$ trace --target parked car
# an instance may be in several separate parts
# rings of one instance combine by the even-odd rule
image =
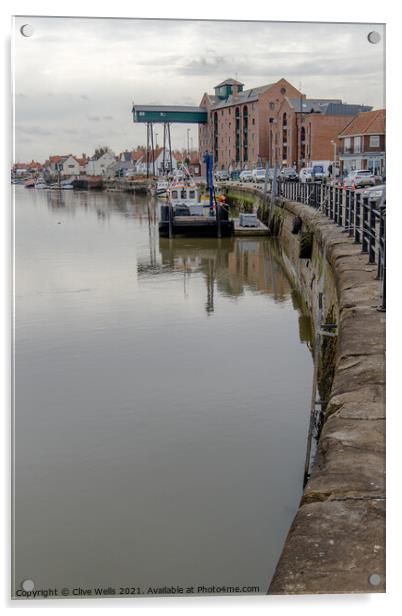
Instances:
[[[383,200],[383,196],[385,195],[385,190],[386,184],[376,185],[376,186],[365,189],[362,194],[364,203],[367,203],[376,207],[382,205],[382,200],[385,206],[385,199]]]
[[[257,168],[252,171],[253,180],[256,182],[265,182],[266,174],[266,170],[263,168]]]
[[[343,186],[346,188],[351,188],[353,189],[358,188],[362,188],[368,186],[375,186],[376,182],[375,177],[371,171],[365,170],[357,170],[351,172],[345,179],[344,177]]]
[[[252,182],[253,180],[252,171],[250,170],[244,170],[240,173],[240,177],[239,178],[241,182]]]
[[[323,182],[325,181],[327,177],[327,173],[323,165],[313,165],[311,168],[311,173],[312,181],[319,182]]]
[[[223,170],[218,170],[215,175],[215,179],[218,181],[225,181],[229,180],[229,175],[227,171]]]
[[[299,178],[297,173],[295,169],[293,168],[283,168],[279,173],[278,177],[282,180],[287,181],[298,181]]]
[[[230,179],[233,181],[238,181],[240,177],[240,171],[238,170],[233,170],[230,175]]]

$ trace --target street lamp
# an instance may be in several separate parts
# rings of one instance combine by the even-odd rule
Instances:
[[[332,174],[335,179],[336,175],[336,167],[337,149],[337,145],[335,140],[331,140],[331,143],[333,147],[334,152],[333,155],[333,165],[332,163],[333,172]]]
[[[189,127],[187,130],[187,151],[188,157],[190,152],[189,141],[189,137],[191,129]]]

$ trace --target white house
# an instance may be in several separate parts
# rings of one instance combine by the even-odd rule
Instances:
[[[165,162],[165,171],[168,169],[169,162],[169,154],[166,150],[165,157],[165,161],[163,159],[163,155],[164,147],[154,149],[154,166],[152,160],[152,151],[148,151],[148,163],[149,173],[152,174],[153,173],[153,169],[155,166],[155,175],[164,175],[163,166],[163,162]],[[136,167],[136,173],[140,173],[145,175],[147,172],[147,153],[137,162]],[[177,169],[177,161],[174,154],[172,153],[172,170]]]
[[[71,155],[62,158],[60,161],[60,169],[61,175],[66,176],[75,176],[80,174],[80,165],[77,159]]]
[[[86,169],[86,174],[89,175],[96,175],[94,176],[106,175],[107,167],[116,161],[115,155],[111,152],[107,151],[102,155],[98,158],[93,157],[87,162]]]

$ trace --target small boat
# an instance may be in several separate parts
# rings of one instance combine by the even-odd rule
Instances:
[[[69,180],[65,180],[60,183],[60,188],[63,190],[69,190],[74,189],[74,187],[73,183]]]
[[[29,179],[24,182],[24,187],[27,188],[32,189],[30,188],[35,188],[35,180],[33,179]]]
[[[43,178],[38,178],[36,182],[35,183],[35,189],[48,189],[48,185],[47,184]]]

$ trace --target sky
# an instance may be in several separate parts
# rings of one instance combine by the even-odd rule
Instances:
[[[341,98],[344,102],[370,105],[374,108],[384,107],[384,25],[270,22],[200,21],[30,17],[16,17],[14,27],[15,162],[26,162],[33,159],[42,162],[52,154],[92,155],[97,146],[107,145],[116,153],[146,144],[146,125],[133,123],[131,110],[133,102],[140,104],[199,105],[204,92],[213,93],[214,86],[228,77],[236,78],[245,84],[245,89],[271,83],[283,77],[311,98]],[[196,125],[172,125],[172,146],[178,149],[185,148],[187,143],[186,129],[190,128],[190,139],[195,149],[198,145],[198,130]],[[380,32],[382,39],[378,44],[368,43],[367,36],[370,31]],[[33,36],[23,37],[19,30],[24,23],[33,26]],[[155,125],[159,145],[163,136],[162,125]]]

